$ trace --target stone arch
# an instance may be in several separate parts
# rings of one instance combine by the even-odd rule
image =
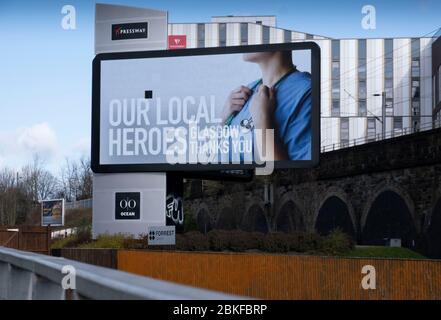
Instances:
[[[265,208],[260,200],[251,201],[246,210],[242,223],[242,229],[246,231],[253,231],[265,233],[269,233],[269,227],[267,218],[265,212]]]
[[[415,209],[413,201],[407,192],[406,192],[401,188],[395,184],[389,181],[384,183],[377,188],[368,198],[362,212],[360,223],[361,227],[361,230],[363,230],[365,226],[368,215],[373,203],[382,192],[387,191],[391,191],[397,194],[402,198],[409,210],[412,217],[413,222],[416,227],[418,233],[421,230],[419,225],[415,216]]]
[[[413,213],[414,208],[410,198],[406,198],[405,192],[393,186],[389,186],[380,189],[374,194],[375,196],[371,202],[368,210],[364,214],[362,218],[362,243],[370,245],[384,245],[387,239],[394,238],[401,238],[402,246],[411,248],[415,248],[417,241],[418,233]]]
[[[228,230],[232,230],[237,228],[237,218],[236,218],[234,210],[229,206],[225,206],[219,210],[219,213],[216,222],[216,227],[217,229]]]
[[[357,235],[358,228],[357,227],[357,220],[355,216],[353,206],[345,192],[337,188],[333,187],[328,189],[328,191],[319,203],[315,210],[313,222],[313,228],[320,233],[318,226],[321,225],[322,233],[325,234],[338,227],[355,239]],[[329,216],[328,212],[334,213],[334,215]],[[329,228],[324,228],[327,224]]]
[[[337,195],[329,195],[323,202],[319,208],[315,221],[314,225],[316,230],[319,234],[326,235],[330,232],[335,229],[341,229],[345,233],[355,239],[356,237],[356,228],[347,203]]]
[[[207,205],[205,204],[201,204],[196,216],[197,223],[199,231],[203,233],[206,233],[213,229],[213,225],[211,217],[210,212]]]
[[[279,201],[280,205],[278,206],[277,211],[274,222],[274,229],[282,232],[305,231],[306,227],[304,215],[293,194],[290,192],[281,197]]]

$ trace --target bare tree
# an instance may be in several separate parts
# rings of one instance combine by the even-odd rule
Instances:
[[[72,201],[91,198],[92,196],[92,173],[90,163],[90,159],[86,158],[80,158],[77,162],[66,159],[64,166],[61,169],[60,179],[61,181],[61,191],[60,193],[64,195],[66,201]]]
[[[61,167],[60,180],[61,184],[60,188],[61,188],[60,192],[67,201],[73,201],[77,199],[79,186],[78,167],[76,163],[71,161],[66,157],[65,164]]]
[[[35,201],[48,199],[56,194],[58,183],[57,179],[54,175],[44,168],[44,163],[38,156],[34,156],[32,164],[26,166],[21,170],[20,179],[20,183],[22,187],[25,191],[29,198]]]
[[[93,176],[91,168],[91,163],[90,159],[86,158],[81,158],[79,162],[79,173],[80,185],[79,183],[80,190],[78,199],[87,199],[92,198],[93,188]]]
[[[11,225],[15,224],[17,213],[17,200],[16,179],[16,175],[14,171],[7,168],[5,168],[0,171],[0,224],[7,225]]]

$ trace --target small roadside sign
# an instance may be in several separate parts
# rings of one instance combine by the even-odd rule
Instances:
[[[149,226],[148,229],[148,245],[175,245],[176,241],[176,237],[175,226]]]

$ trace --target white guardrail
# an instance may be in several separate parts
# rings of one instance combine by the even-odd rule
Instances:
[[[16,300],[31,299],[59,300],[98,299],[117,299],[188,300],[194,299],[199,300],[219,300],[244,299],[244,297],[235,296],[154,279],[111,269],[95,266],[66,259],[27,252],[8,248],[0,247],[0,299],[12,299]],[[63,283],[71,285],[75,286],[74,290],[63,290]],[[66,275],[70,280],[66,282]]]

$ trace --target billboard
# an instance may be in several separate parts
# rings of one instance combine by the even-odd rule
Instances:
[[[318,161],[319,152],[320,76],[320,49],[315,43],[296,43],[196,49],[98,54],[93,63],[92,136],[92,169],[97,173],[118,172],[240,170],[251,169],[264,166],[271,162],[275,168],[302,168],[314,166]]]
[[[41,201],[41,226],[64,226],[64,199],[54,199],[52,200],[45,200]]]

